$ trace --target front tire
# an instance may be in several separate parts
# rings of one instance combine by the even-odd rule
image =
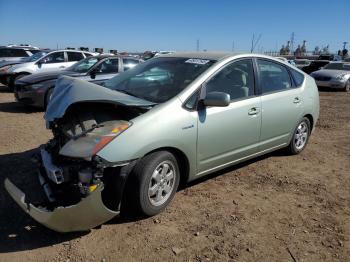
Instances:
[[[167,151],[159,151],[150,154],[141,159],[134,169],[131,175],[133,176],[134,180],[132,185],[133,197],[132,203],[126,203],[127,205],[131,205],[135,207],[137,212],[147,216],[153,216],[163,211],[169,204],[173,198],[177,190],[180,179],[179,167],[175,156]]]
[[[311,126],[310,122],[308,118],[304,117],[297,125],[293,134],[293,136],[291,141],[287,149],[290,154],[295,155],[301,153],[305,148],[308,142],[311,131]]]

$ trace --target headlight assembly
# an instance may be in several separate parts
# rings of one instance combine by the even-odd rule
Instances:
[[[95,144],[92,151],[92,155],[96,155],[99,151],[109,143],[116,137],[119,135],[131,126],[131,124],[133,123],[130,122],[126,123],[120,124],[114,127],[113,128],[108,134],[101,136],[95,139]]]
[[[336,80],[341,80],[339,81],[345,80],[346,76],[346,74],[341,74],[342,75],[338,75],[336,78]]]

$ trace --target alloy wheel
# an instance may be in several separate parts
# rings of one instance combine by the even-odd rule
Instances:
[[[309,132],[307,123],[303,121],[303,122],[300,123],[295,133],[294,138],[294,143],[297,150],[302,150],[306,144],[308,137]]]
[[[148,197],[152,205],[159,206],[163,204],[168,200],[172,193],[174,189],[175,181],[177,178],[176,170],[174,164],[170,161],[163,161],[156,167],[154,171],[150,180],[148,191]]]

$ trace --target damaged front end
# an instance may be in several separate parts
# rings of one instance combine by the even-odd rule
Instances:
[[[150,108],[111,103],[88,101],[90,102],[75,103],[67,105],[62,116],[49,121],[49,127],[52,131],[54,136],[47,144],[40,147],[40,152],[33,158],[38,166],[38,175],[40,183],[47,197],[45,201],[35,205],[27,201],[25,194],[9,180],[5,179],[5,188],[18,205],[34,219],[49,228],[59,232],[85,231],[102,224],[119,214],[126,179],[136,161],[135,159],[116,163],[107,162],[96,154],[113,139],[118,136],[132,125],[131,119],[145,112]]]

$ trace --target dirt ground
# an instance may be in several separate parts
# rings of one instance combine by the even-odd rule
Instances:
[[[30,156],[40,144],[45,143],[52,135],[45,129],[42,112],[27,108],[16,103],[12,93],[8,93],[4,87],[0,87],[0,261],[199,261],[350,261],[350,93],[321,91],[321,116],[307,149],[299,156],[286,156],[280,152],[274,153],[215,174],[206,179],[191,184],[177,193],[175,199],[168,209],[158,216],[142,220],[117,218],[88,233],[70,234],[59,234],[49,230],[35,222],[28,216],[10,199],[3,186],[4,178],[9,177],[22,188],[37,179],[34,167],[30,160]]]

